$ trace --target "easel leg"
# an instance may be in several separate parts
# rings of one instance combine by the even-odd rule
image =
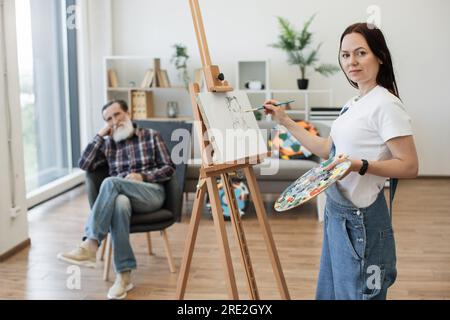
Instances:
[[[229,178],[228,174],[224,173],[221,177],[230,210],[230,214],[231,220],[233,224],[233,228],[238,245],[240,249],[241,255],[241,261],[246,273],[247,282],[247,286],[250,298],[250,299],[255,300],[259,300],[259,295],[256,283],[251,261],[246,239],[239,213],[233,188]]]
[[[255,175],[251,166],[244,168],[245,175],[249,186],[250,195],[252,195],[252,199],[254,203],[257,215],[263,234],[269,254],[273,269],[277,282],[278,287],[282,298],[286,300],[290,300],[290,297],[285,278],[282,269],[280,261],[273,238],[273,236],[267,218],[263,202],[260,196],[260,192],[259,187],[256,181]]]
[[[184,298],[185,291],[189,273],[194,247],[197,235],[198,228],[203,207],[206,190],[206,182],[204,179],[200,179],[198,185],[196,193],[196,197],[194,201],[192,214],[189,227],[188,233],[186,239],[186,243],[185,247],[179,276],[177,286],[176,299],[180,300]]]
[[[217,184],[214,177],[208,177],[206,178],[209,197],[211,204],[211,206],[218,244],[225,272],[230,299],[236,300],[239,299],[231,256],[227,236],[224,222],[223,213],[220,203],[218,192]]]

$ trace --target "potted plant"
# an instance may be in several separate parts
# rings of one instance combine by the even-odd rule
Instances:
[[[302,30],[298,31],[294,28],[288,20],[282,17],[277,17],[280,27],[281,32],[276,43],[269,45],[272,47],[280,49],[286,52],[288,56],[288,63],[299,67],[302,78],[297,80],[299,90],[300,89],[307,89],[308,85],[308,79],[305,78],[306,72],[308,67],[312,68],[317,72],[325,76],[328,76],[333,74],[340,70],[338,66],[331,64],[323,64],[317,65],[318,61],[318,53],[322,44],[321,42],[315,49],[311,49],[313,34],[308,30],[315,16],[314,14],[304,25]]]
[[[186,88],[187,89],[188,89],[190,80],[190,78],[187,71],[187,62],[189,58],[189,56],[187,53],[187,47],[182,44],[175,44],[173,47],[175,48],[175,52],[172,57],[171,61],[175,66],[179,74],[179,77],[183,82]]]

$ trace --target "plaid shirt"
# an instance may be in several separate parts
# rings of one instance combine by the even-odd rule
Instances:
[[[145,182],[158,183],[169,180],[175,171],[175,166],[172,161],[166,146],[158,132],[151,129],[136,128],[132,137],[116,143],[111,137],[104,138],[98,135],[95,136],[92,142],[88,144],[79,161],[79,167],[84,170],[91,171],[106,164],[109,166],[109,175],[125,178],[129,173],[137,173],[141,174]]]

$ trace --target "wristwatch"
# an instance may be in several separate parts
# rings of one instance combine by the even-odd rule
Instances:
[[[361,169],[360,167],[359,173],[361,176],[366,174],[365,173],[367,172],[368,166],[369,164],[367,160],[363,159],[361,159],[362,163],[363,163]]]

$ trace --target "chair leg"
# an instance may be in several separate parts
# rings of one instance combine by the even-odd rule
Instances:
[[[146,233],[147,237],[148,251],[149,255],[152,255],[153,254],[152,249],[151,236],[150,232],[148,232]]]
[[[100,261],[104,261],[104,259],[106,248],[107,241],[105,240],[107,240],[106,238],[103,242],[102,240],[101,249]]]
[[[164,246],[165,250],[169,265],[169,268],[172,273],[174,273],[176,272],[176,268],[175,268],[173,259],[168,239],[166,230],[164,230],[160,232],[162,236],[164,241]]]
[[[106,248],[107,246],[107,255],[106,259],[104,266],[103,280],[106,281],[110,280],[109,279],[109,275],[111,264],[112,252],[113,254],[111,236],[108,234],[105,245]]]
[[[188,192],[184,192],[184,200],[182,206],[183,209],[183,213],[188,213],[187,205],[188,205],[189,196]]]

